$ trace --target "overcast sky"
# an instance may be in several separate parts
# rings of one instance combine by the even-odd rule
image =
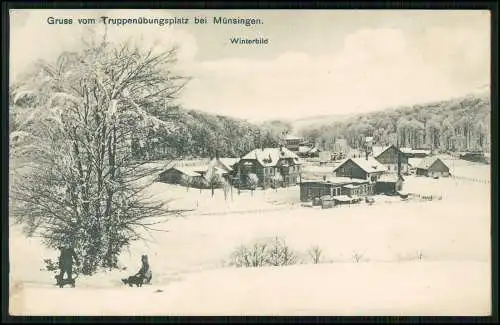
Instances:
[[[39,58],[51,60],[64,50],[77,49],[80,37],[88,28],[75,22],[71,25],[47,25],[47,17],[97,18],[103,15],[111,17],[187,17],[202,16],[210,19],[215,16],[261,18],[263,24],[250,27],[223,25],[179,25],[172,27],[149,25],[108,26],[108,37],[117,41],[129,38],[160,49],[176,43],[181,46],[179,68],[193,79],[183,94],[182,102],[186,108],[197,109],[212,113],[256,120],[271,118],[300,118],[318,115],[366,112],[394,106],[437,100],[463,95],[490,84],[490,16],[488,11],[367,11],[300,10],[286,11],[247,11],[150,10],[76,11],[33,10],[11,12],[11,75],[14,80],[28,64]],[[269,45],[231,45],[229,37],[263,37],[269,39]]]

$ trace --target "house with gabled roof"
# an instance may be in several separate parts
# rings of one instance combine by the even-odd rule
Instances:
[[[416,175],[422,176],[437,177],[446,177],[450,176],[450,170],[448,166],[439,158],[434,156],[435,157],[431,157],[423,158],[420,163],[416,168]]]
[[[408,163],[408,154],[407,154],[393,145],[389,145],[381,150],[381,151],[374,156],[375,159],[386,167],[387,171],[393,173],[398,173],[398,158],[400,161],[400,174],[408,174],[409,170]]]
[[[243,187],[247,183],[249,174],[253,174],[257,175],[259,182],[258,186],[266,188],[275,185],[276,180],[280,179],[280,186],[292,186],[297,184],[299,178],[301,161],[299,157],[292,151],[282,146],[278,148],[262,148],[253,150],[242,157],[235,166],[236,179]]]
[[[375,183],[380,176],[386,172],[386,167],[372,157],[364,158],[349,158],[345,159],[338,164],[333,170],[333,174],[338,177],[347,177],[359,179],[363,179],[367,180],[371,183]]]

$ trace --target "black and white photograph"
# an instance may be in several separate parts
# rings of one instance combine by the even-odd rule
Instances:
[[[10,316],[488,316],[492,315],[491,176],[490,164],[491,134],[491,13],[487,10],[350,10],[10,9],[9,14],[9,154],[8,158],[9,308]]]

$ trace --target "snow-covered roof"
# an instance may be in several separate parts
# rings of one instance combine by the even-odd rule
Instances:
[[[386,171],[386,167],[372,157],[367,158],[369,159],[363,158],[349,158],[345,159],[338,164],[334,169],[334,172],[340,167],[350,160],[357,165],[363,170],[368,173],[378,172],[382,172]]]
[[[302,138],[297,136],[291,135],[286,135],[285,140],[301,140]]]
[[[288,149],[284,147],[280,148],[267,148],[255,149],[250,152],[241,158],[247,160],[256,160],[263,166],[268,167],[276,165],[280,159],[293,159],[295,164],[300,164],[300,160],[298,156],[294,153]]]
[[[419,149],[414,149],[410,151],[412,152],[410,153],[416,154],[414,153],[419,154],[424,154],[429,155],[431,152],[431,150]]]
[[[208,177],[210,175],[208,174],[214,173],[218,175],[224,175],[227,171],[216,166],[214,166],[213,169],[208,169],[207,172]]]
[[[408,164],[413,167],[414,167],[418,166],[421,162],[423,158],[408,158]]]
[[[307,146],[299,146],[299,153],[306,153],[312,151],[310,150],[314,148]]]
[[[216,158],[210,163],[214,163],[218,160],[228,171],[232,171],[234,169],[232,168],[239,160],[239,158]]]
[[[447,166],[442,160],[437,157],[425,157],[427,158],[423,158],[419,165],[416,167],[419,169],[427,169],[431,167],[435,162],[439,160],[440,161],[446,166]]]
[[[195,172],[195,168],[189,167],[179,167],[175,166],[170,169],[174,169],[188,176],[194,176],[192,177],[201,176],[201,174],[196,171]]]
[[[375,153],[374,151],[374,157],[378,157],[379,156],[387,150],[392,147],[397,150],[396,146],[392,145],[388,145],[390,146],[383,147],[381,151],[376,154]],[[400,152],[405,153],[405,152],[400,149]],[[407,147],[406,149],[408,149]]]
[[[404,147],[400,148],[400,150],[401,152],[409,154],[412,153],[413,149],[409,147]]]

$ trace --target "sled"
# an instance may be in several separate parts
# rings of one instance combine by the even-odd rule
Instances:
[[[72,274],[76,274],[76,276],[75,276],[70,279],[61,279],[57,273],[54,277],[56,281],[56,285],[60,287],[58,288],[62,288],[66,285],[70,285],[73,288],[77,287],[76,286],[76,279],[78,278],[79,274],[78,270],[73,270]]]

